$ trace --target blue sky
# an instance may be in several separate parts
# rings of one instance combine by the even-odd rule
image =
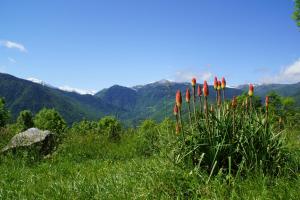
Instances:
[[[27,1],[0,0],[0,71],[24,78],[34,77],[56,86],[62,86],[93,90],[98,90],[116,84],[127,86],[143,84],[163,79],[178,81],[188,80],[194,75],[200,80],[205,79],[211,80],[216,75],[226,77],[228,84],[234,85],[252,82],[258,83],[269,82],[300,82],[300,32],[295,23],[291,18],[293,10],[293,0],[253,0],[249,1],[235,0],[162,0],[89,0],[85,1],[75,0]]]

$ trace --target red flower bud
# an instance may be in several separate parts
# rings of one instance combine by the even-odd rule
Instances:
[[[265,101],[265,105],[267,110],[268,110],[269,104],[269,96],[266,96]]]
[[[224,90],[226,87],[226,81],[224,77],[223,76],[222,81],[221,88]]]
[[[248,94],[251,98],[253,96],[254,92],[254,87],[251,83],[249,86],[249,89]]]
[[[217,84],[217,90],[220,90],[221,88],[221,81],[218,81]]]
[[[203,93],[206,98],[209,94],[209,90],[208,86],[207,81],[204,81],[203,88]]]
[[[188,87],[186,90],[186,102],[189,103],[190,101],[190,91]]]
[[[174,109],[174,114],[175,116],[178,115],[178,107],[175,102]]]
[[[194,77],[191,82],[192,86],[194,87],[196,84],[196,79]]]
[[[214,79],[214,89],[217,90],[218,85],[218,81],[216,76]]]
[[[197,93],[199,97],[202,96],[202,92],[201,87],[202,86],[198,85]]]
[[[177,90],[176,95],[176,104],[179,109],[180,109],[182,104],[182,100],[181,91],[179,90]]]

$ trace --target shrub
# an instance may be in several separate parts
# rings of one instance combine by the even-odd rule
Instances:
[[[34,123],[37,128],[44,130],[48,130],[58,134],[62,134],[65,131],[66,127],[66,123],[65,121],[58,112],[54,109],[47,109],[45,108],[40,111],[36,115],[34,118]]]
[[[120,138],[122,130],[122,128],[121,124],[118,120],[111,116],[106,116],[101,119],[98,124],[99,124],[99,130],[104,133],[104,135],[108,137],[110,140],[114,141],[118,141]]]
[[[73,124],[70,131],[77,134],[96,133],[100,132],[99,131],[99,127],[97,122],[93,121],[84,120],[82,121],[73,123]]]
[[[2,98],[0,98],[0,127],[4,127],[7,123],[9,119],[9,113],[7,109],[5,107],[5,100]]]
[[[20,113],[17,119],[17,121],[18,131],[21,132],[33,127],[34,127],[33,116],[31,112],[32,111],[26,110],[25,110],[21,112]]]
[[[159,148],[159,136],[158,125],[152,120],[145,120],[141,125],[138,130],[138,133],[140,137],[140,145],[138,149],[138,151],[142,154],[146,156],[149,156],[153,154],[154,153],[158,152]]]

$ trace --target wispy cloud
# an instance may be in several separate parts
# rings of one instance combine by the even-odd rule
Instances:
[[[22,52],[27,52],[27,50],[24,45],[19,43],[7,40],[3,40],[5,41],[0,41],[0,46],[4,46],[4,47],[12,49],[16,49]]]
[[[8,57],[8,60],[12,63],[16,63],[16,60],[10,57]]]
[[[93,95],[97,92],[95,91],[87,90],[75,88],[68,86],[60,86],[62,87],[57,87],[61,90],[71,92],[75,92],[83,95],[88,94]]]
[[[300,57],[299,59],[290,65],[289,65],[285,67],[277,74],[273,75],[269,75],[262,78],[261,82],[264,83],[291,83],[300,82]]]
[[[204,70],[198,70],[198,71],[194,69],[185,69],[177,71],[175,75],[174,76],[174,80],[177,82],[184,82],[188,81],[189,82],[193,77],[197,78],[197,80],[201,81],[205,80],[209,80],[212,76],[212,73],[210,71]]]

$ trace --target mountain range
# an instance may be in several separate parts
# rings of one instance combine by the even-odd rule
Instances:
[[[18,78],[8,74],[0,73],[0,96],[5,98],[6,104],[11,113],[13,120],[17,117],[20,111],[28,109],[35,113],[44,107],[49,108],[55,108],[64,118],[69,124],[83,119],[87,119],[91,120],[98,119],[106,115],[113,115],[119,118],[125,123],[133,124],[134,125],[147,118],[152,118],[157,120],[161,120],[167,116],[171,116],[174,104],[174,97],[177,90],[181,90],[183,94],[187,87],[190,87],[190,83],[180,83],[163,80],[149,84],[132,87],[125,87],[117,85],[102,90],[93,95],[87,94],[83,95],[75,92],[70,92],[59,89],[43,82],[39,82],[35,80],[26,80]],[[273,90],[284,96],[294,96],[300,106],[300,83],[296,84],[277,84],[259,85],[255,87],[255,94],[262,96]],[[248,85],[242,85],[235,88],[227,88],[226,93],[227,99],[239,95],[248,90]],[[212,94],[210,100],[215,98],[212,85],[209,88]]]

